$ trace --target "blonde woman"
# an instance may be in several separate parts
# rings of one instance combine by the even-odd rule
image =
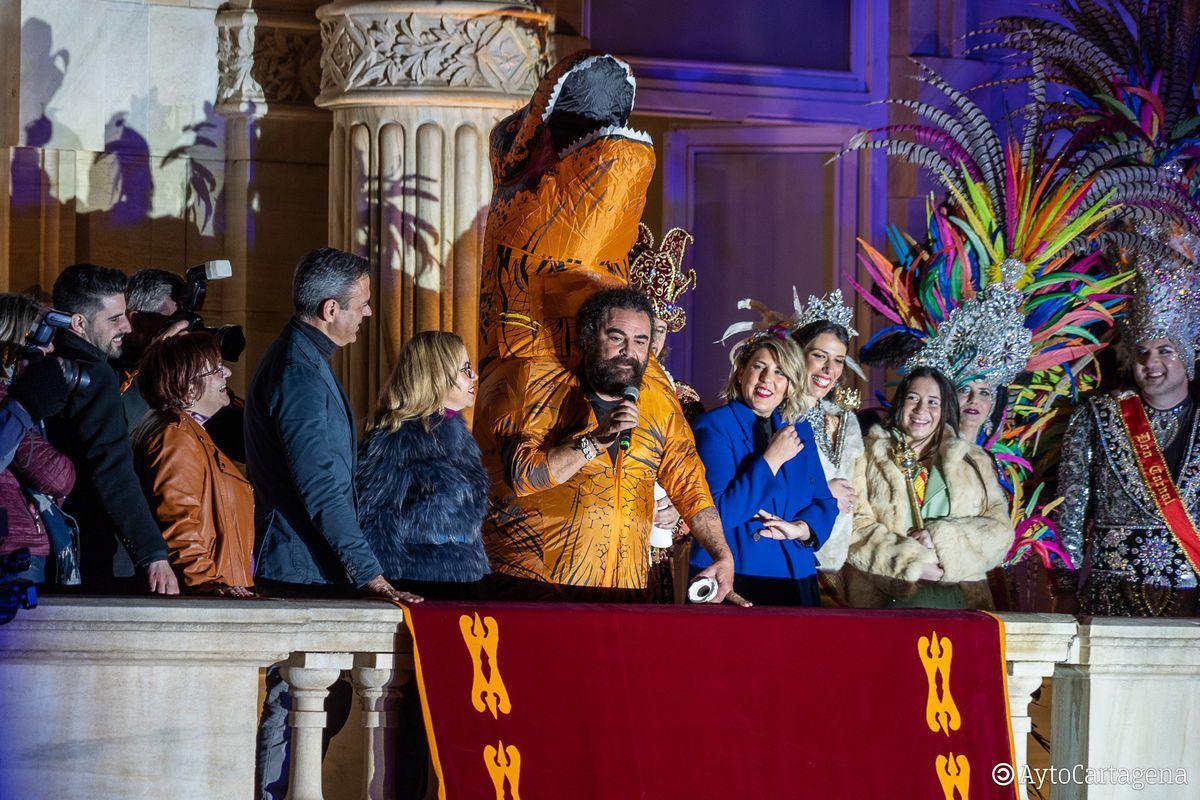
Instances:
[[[462,339],[452,332],[428,331],[417,334],[402,347],[396,365],[383,391],[362,445],[356,477],[360,524],[384,570],[385,577],[394,585],[432,599],[477,598],[480,580],[490,571],[479,531],[487,506],[488,477],[482,465],[479,449],[460,412],[474,405],[477,377]]]
[[[802,351],[795,343],[771,330],[753,336],[735,350],[731,373],[723,394],[726,404],[700,416],[694,424],[696,442],[735,563],[734,590],[752,603],[768,605],[820,606],[814,553],[829,536],[839,509],[825,479],[809,422],[804,421],[806,373]],[[693,551],[691,562],[693,573],[711,563],[705,551]]]

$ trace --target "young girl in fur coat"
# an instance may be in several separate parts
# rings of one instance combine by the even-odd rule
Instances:
[[[474,405],[476,376],[461,338],[450,332],[428,331],[417,334],[403,346],[362,444],[356,476],[359,520],[365,535],[383,566],[385,577],[397,587],[434,599],[478,598],[480,580],[490,571],[479,532],[487,506],[488,477],[481,462],[480,451],[460,412]]]
[[[849,604],[860,607],[993,608],[985,573],[1001,563],[1015,536],[1006,498],[996,478],[989,456],[979,447],[956,436],[958,409],[955,389],[941,373],[927,367],[917,367],[904,378],[894,395],[891,415],[885,426],[872,429],[865,438],[865,453],[856,466],[854,483],[857,499],[845,577]],[[915,527],[909,488],[891,453],[898,434],[903,434],[915,454],[921,470],[914,484],[923,527]]]

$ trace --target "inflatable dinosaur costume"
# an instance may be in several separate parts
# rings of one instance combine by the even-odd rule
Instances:
[[[515,577],[568,586],[638,589],[646,586],[655,480],[662,484],[685,520],[712,505],[691,433],[664,372],[653,360],[643,381],[639,403],[640,420],[629,449],[612,458],[604,452],[565,482],[556,482],[548,467],[547,451],[593,430],[598,424],[581,384],[574,320],[581,303],[597,290],[628,285],[630,252],[656,160],[648,135],[624,127],[633,108],[635,83],[627,65],[611,56],[585,50],[559,62],[542,82],[529,104],[498,124],[490,137],[494,189],[486,231],[481,296],[481,376],[475,430],[492,481],[491,509],[484,525],[484,540],[494,570]]]

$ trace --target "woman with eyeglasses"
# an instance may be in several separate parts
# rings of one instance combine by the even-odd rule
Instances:
[[[225,387],[230,371],[222,364],[218,340],[207,332],[192,332],[165,338],[151,345],[142,358],[138,384],[150,409],[132,432],[135,469],[169,549],[169,560],[185,592],[240,598],[253,597],[251,558],[254,539],[253,500],[252,487],[234,463],[218,449],[204,426],[217,412],[231,401]]]
[[[365,535],[383,566],[385,576],[393,585],[431,599],[467,599],[480,597],[480,580],[490,572],[480,533],[487,506],[488,479],[478,447],[461,413],[474,405],[477,377],[462,339],[452,332],[428,331],[417,334],[401,348],[396,365],[383,390],[360,451],[356,480],[359,519]]]

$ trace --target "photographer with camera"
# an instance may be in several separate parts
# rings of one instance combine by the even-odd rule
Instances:
[[[151,342],[157,338],[174,335],[188,329],[187,320],[172,319],[186,290],[186,283],[182,277],[163,269],[140,269],[130,278],[125,292],[127,313],[131,330],[125,337],[120,357],[115,361],[120,380],[121,394],[127,428],[131,433],[150,409],[141,392],[137,379],[141,357]]]
[[[209,333],[217,339],[222,360],[236,363],[245,347],[244,333],[240,326],[228,325],[217,328],[207,328],[199,314],[206,296],[208,280],[231,277],[232,269],[229,261],[211,261],[187,270],[186,278],[161,269],[143,269],[133,275],[126,290],[126,304],[132,330],[126,337],[121,363],[122,400],[128,429],[132,432],[150,409],[137,380],[140,358],[152,341],[185,331]],[[220,451],[235,461],[245,463],[244,406],[243,400],[230,391],[230,402],[205,424],[207,431]]]
[[[27,565],[1,575],[1,582],[27,581],[40,584],[47,580],[46,567],[52,552],[57,554],[62,540],[69,552],[73,541],[62,517],[45,512],[54,511],[74,485],[75,473],[70,460],[51,446],[42,435],[41,419],[62,409],[71,390],[61,362],[47,356],[52,346],[30,341],[33,332],[44,317],[44,311],[32,298],[0,293],[0,465],[0,510],[6,521],[0,529],[0,563],[7,563],[14,552],[28,552]],[[65,536],[56,536],[53,548],[51,530]]]
[[[64,508],[76,517],[83,529],[82,568],[84,587],[95,591],[124,593],[137,591],[136,571],[153,594],[179,594],[179,585],[168,561],[168,548],[150,510],[133,467],[133,457],[121,401],[118,377],[108,360],[121,355],[124,337],[131,331],[125,305],[126,276],[119,271],[90,264],[78,264],[67,268],[56,280],[53,290],[54,307],[70,315],[69,329],[57,332],[57,353],[75,361],[90,383],[71,394],[62,413],[47,422],[48,439],[74,462],[79,479]]]

